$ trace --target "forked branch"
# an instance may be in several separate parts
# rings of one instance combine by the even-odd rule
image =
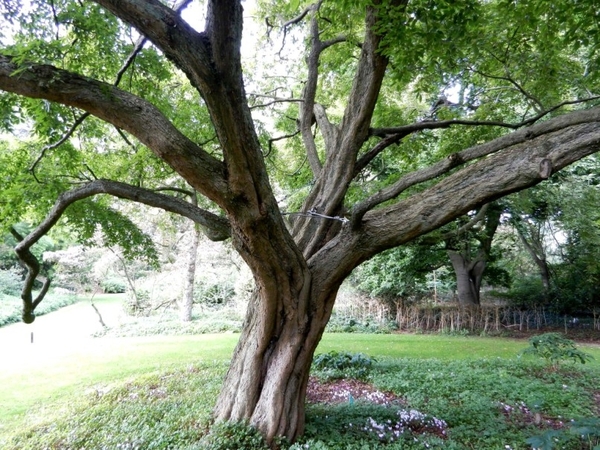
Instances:
[[[23,304],[22,315],[23,322],[29,324],[35,320],[34,310],[44,298],[50,286],[51,279],[40,275],[41,268],[37,259],[30,250],[31,246],[36,242],[29,243],[14,227],[10,227],[10,231],[13,236],[19,242],[15,248],[18,257],[21,264],[27,269],[27,273],[21,295]],[[42,288],[35,299],[33,299],[32,291],[36,280],[42,282]]]

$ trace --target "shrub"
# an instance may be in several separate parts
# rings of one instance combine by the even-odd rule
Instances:
[[[194,288],[194,302],[197,303],[209,306],[217,306],[226,304],[235,294],[235,288],[233,282],[230,280],[202,280],[195,283]]]
[[[575,344],[572,340],[565,338],[562,334],[553,332],[534,336],[529,339],[530,346],[521,352],[524,354],[531,354],[542,358],[551,363],[556,369],[561,361],[570,360],[584,364],[594,357],[576,348]]]
[[[0,270],[0,294],[4,294],[14,296],[18,296],[21,290],[22,286],[22,278],[16,269],[12,268],[7,270]]]
[[[106,279],[101,282],[101,287],[105,293],[109,294],[118,293],[125,293],[127,288],[126,284],[121,278],[111,277]]]
[[[316,371],[317,376],[324,379],[335,379],[348,378],[363,379],[367,377],[372,367],[373,359],[361,353],[355,353],[331,351],[331,352],[317,355],[313,361],[313,367]]]

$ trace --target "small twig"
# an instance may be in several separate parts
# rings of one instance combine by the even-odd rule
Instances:
[[[45,146],[38,157],[30,167],[28,170],[35,178],[35,171],[36,167],[41,161],[47,152],[51,150],[55,149],[61,145],[70,138],[77,128],[91,113],[86,112],[79,117],[73,124],[67,132],[56,142]],[[38,181],[36,177],[36,181]]]
[[[300,132],[298,129],[297,131],[291,134],[289,134],[269,139],[268,142],[268,152],[263,157],[267,157],[271,154],[272,150],[272,144],[277,141],[286,139],[291,138],[299,134]]]
[[[271,101],[266,103],[260,104],[258,104],[250,106],[250,109],[261,108],[270,106],[274,104],[281,103],[300,103],[304,101],[303,99],[293,99],[279,98],[275,98]]]

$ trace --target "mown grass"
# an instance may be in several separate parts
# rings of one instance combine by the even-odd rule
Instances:
[[[65,449],[86,448],[129,449],[192,449],[207,429],[212,408],[238,335],[234,334],[85,339],[65,345],[44,334],[48,330],[40,317],[40,337],[34,344],[9,342],[5,330],[0,329],[0,449]],[[546,415],[567,419],[594,414],[592,392],[600,383],[600,348],[583,347],[596,358],[591,364],[579,367],[569,364],[556,373],[533,359],[516,357],[528,343],[518,340],[430,335],[388,335],[326,334],[317,353],[333,350],[365,353],[378,359],[371,380],[379,388],[393,391],[406,398],[408,405],[446,420],[450,427],[450,439],[416,437],[419,447],[441,445],[445,448],[507,448],[499,444],[526,449],[524,439],[542,430],[522,421],[512,424],[503,417],[499,404],[542,404]],[[309,407],[306,448],[378,448],[371,432],[359,437],[342,434],[329,443],[324,437],[333,436],[328,427],[335,426],[341,430],[357,416],[384,414],[374,406],[344,405],[338,407]],[[108,321],[117,320],[115,297],[94,299]],[[72,318],[66,310],[63,315],[56,313],[59,329],[72,326]],[[98,320],[88,304],[90,323]],[[70,308],[86,308],[84,302]]]

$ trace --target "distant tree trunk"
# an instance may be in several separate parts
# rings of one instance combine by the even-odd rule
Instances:
[[[484,225],[481,230],[475,232],[471,229],[468,230],[469,233],[476,233],[471,237],[462,237],[458,242],[460,249],[448,249],[447,253],[451,262],[456,275],[458,298],[461,306],[480,305],[480,292],[483,276],[490,255],[493,238],[499,224],[502,211],[502,207],[494,202],[483,207],[478,214],[484,212],[483,221]],[[469,240],[473,240],[473,236],[478,241],[477,252],[475,256],[471,257],[471,246]],[[452,247],[450,241],[447,241],[447,246]]]
[[[184,322],[190,322],[192,319],[192,313],[194,298],[194,288],[197,256],[201,235],[201,231],[200,227],[197,223],[191,222],[191,241],[189,247],[188,257],[186,271],[186,275],[184,281],[183,296],[180,305],[180,319]],[[197,207],[197,196],[195,191],[192,197],[192,203]]]
[[[480,305],[480,289],[484,272],[486,265],[486,259],[480,257],[470,262],[464,255],[456,251],[450,250],[447,252],[456,275],[457,288],[459,303],[462,306]]]
[[[546,252],[544,246],[542,233],[539,227],[532,229],[527,233],[525,231],[522,224],[515,224],[515,228],[519,237],[525,248],[538,268],[543,290],[542,294],[545,300],[547,300],[549,295],[551,279],[549,266],[547,262]]]

